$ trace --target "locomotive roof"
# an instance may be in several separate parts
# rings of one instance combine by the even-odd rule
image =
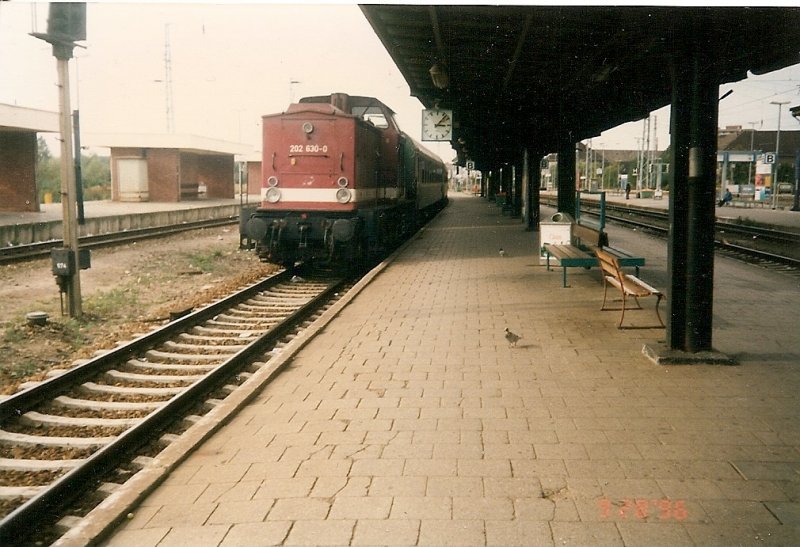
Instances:
[[[300,103],[315,103],[332,104],[335,96],[347,96],[347,102],[351,109],[355,107],[363,107],[378,106],[383,108],[392,114],[396,113],[389,107],[379,100],[373,97],[347,95],[343,93],[335,93],[330,95],[304,97],[299,100]]]

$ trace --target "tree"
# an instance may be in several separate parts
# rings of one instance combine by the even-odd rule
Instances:
[[[83,195],[85,201],[110,199],[111,190],[109,158],[95,154],[86,155],[81,153],[81,162],[82,183],[84,191]],[[46,142],[40,135],[37,140],[37,159],[36,178],[40,201],[45,201],[44,197],[48,192],[54,202],[60,202],[61,198],[60,181],[60,159],[52,157]]]
[[[52,157],[46,142],[42,136],[37,136],[37,153],[36,182],[39,193],[40,202],[44,201],[44,196],[47,192],[51,195],[54,202],[60,202],[60,164],[59,160]]]
[[[82,155],[81,163],[82,179],[84,191],[84,200],[95,200],[110,199],[111,195],[111,190],[109,158],[92,153],[90,156]]]

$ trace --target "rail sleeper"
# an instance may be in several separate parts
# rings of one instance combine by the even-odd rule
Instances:
[[[621,270],[620,261],[616,256],[601,249],[596,249],[595,252],[603,272],[603,284],[604,288],[603,303],[601,307],[601,311],[609,311],[616,308],[606,308],[607,292],[609,283],[620,290],[622,299],[621,315],[617,328],[622,328],[627,303],[628,298],[632,297],[636,303],[636,309],[642,309],[638,299],[641,297],[656,296],[655,311],[661,327],[665,327],[659,312],[659,305],[663,297],[663,293],[643,281],[634,275],[626,274]]]

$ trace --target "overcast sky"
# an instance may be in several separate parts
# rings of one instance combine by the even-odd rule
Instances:
[[[356,4],[344,4],[206,3],[88,3],[86,49],[78,49],[71,64],[72,108],[80,108],[83,133],[153,133],[166,132],[165,35],[168,28],[171,61],[173,132],[246,143],[260,149],[260,116],[284,110],[292,98],[337,92],[378,97],[397,112],[400,127],[419,141],[421,102],[410,96],[408,86]],[[46,32],[48,3],[0,2],[0,102],[55,111],[58,107],[56,63],[50,45],[27,34],[33,31]],[[782,129],[800,129],[800,124],[789,115],[788,107],[800,104],[800,65],[720,88],[720,95],[731,89],[735,91],[720,104],[720,124],[771,129],[777,128],[778,109],[769,101],[791,101],[782,110]],[[630,123],[593,139],[593,147],[635,149],[642,134],[642,121]],[[669,107],[656,111],[659,149],[668,146]],[[448,144],[424,143],[448,161],[453,156]]]

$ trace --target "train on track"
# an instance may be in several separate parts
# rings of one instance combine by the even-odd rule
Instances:
[[[263,150],[260,206],[242,219],[243,229],[262,260],[291,268],[300,261],[333,265],[359,265],[384,254],[412,235],[419,226],[447,204],[448,169],[442,161],[399,129],[391,109],[376,98],[334,93],[327,96],[305,97],[282,113],[263,116]]]

